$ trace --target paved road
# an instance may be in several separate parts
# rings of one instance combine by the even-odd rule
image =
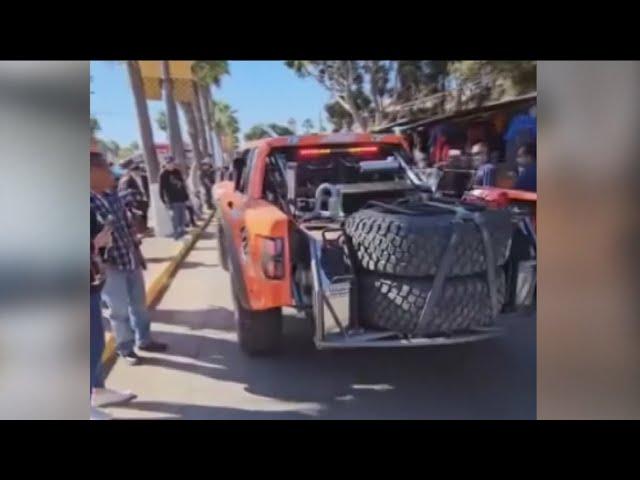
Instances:
[[[226,273],[219,267],[212,225],[189,256],[153,314],[155,336],[171,345],[167,354],[147,355],[144,365],[131,367],[118,361],[107,380],[111,387],[135,390],[140,398],[128,406],[108,409],[117,417],[137,418],[232,419],[472,419],[535,418],[536,390],[535,317],[511,318],[507,324],[507,336],[473,344],[417,349],[316,351],[311,343],[309,328],[303,320],[289,315],[285,321],[286,348],[278,358],[254,359],[243,356],[236,343],[229,283]]]

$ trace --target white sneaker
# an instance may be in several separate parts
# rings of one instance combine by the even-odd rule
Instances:
[[[91,399],[91,405],[94,407],[104,407],[110,405],[115,405],[125,403],[137,398],[137,395],[129,391],[122,392],[106,388],[102,389],[98,388],[93,391]]]
[[[99,409],[92,406],[90,410],[90,420],[112,420],[113,417],[107,413],[102,410]]]

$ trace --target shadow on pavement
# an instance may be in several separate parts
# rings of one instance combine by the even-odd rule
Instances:
[[[168,256],[170,257],[146,257],[145,259],[146,263],[159,263],[168,262],[174,258],[173,256]]]
[[[161,323],[161,324],[182,326],[193,330],[212,329],[226,331],[235,331],[234,312],[224,307],[213,307],[206,310],[183,311],[181,310],[154,310],[152,313],[152,323]]]
[[[314,418],[307,415],[293,411],[271,411],[247,410],[231,408],[179,403],[144,401],[133,401],[125,407],[129,410],[135,410],[162,414],[156,417],[148,415],[137,417],[127,417],[126,420],[185,419],[230,420],[291,420],[295,419],[300,420]]]
[[[321,406],[318,418],[388,419],[427,419],[444,418],[467,419],[534,419],[536,414],[535,317],[519,318],[503,338],[468,344],[409,349],[380,349],[333,351],[316,351],[307,332],[303,332],[301,319],[287,317],[283,352],[276,357],[251,358],[241,353],[234,339],[179,332],[158,332],[157,337],[171,346],[167,354],[146,358],[144,364],[195,374],[220,381],[240,383],[248,393],[281,401]],[[206,313],[206,321],[202,320],[204,312],[172,312],[165,322],[202,325],[198,328],[216,328],[212,322],[221,322],[227,331],[233,315],[225,308]],[[185,405],[187,418],[210,418],[220,412],[200,407],[190,411]],[[200,365],[174,359],[173,355],[197,359]],[[250,412],[239,410],[238,418],[253,418]],[[265,418],[278,418],[275,412],[261,412]]]
[[[190,269],[195,268],[216,267],[220,266],[216,263],[192,262],[194,261],[183,261],[185,262],[181,263],[179,268],[182,270]]]

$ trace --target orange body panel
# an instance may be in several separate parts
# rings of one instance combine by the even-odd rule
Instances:
[[[275,307],[292,305],[291,288],[289,246],[289,218],[276,207],[263,200],[251,200],[247,203],[246,218],[246,226],[249,244],[249,258],[244,264],[244,269],[243,273],[247,288],[248,297],[250,305],[253,309],[260,310]],[[267,279],[262,272],[261,261],[262,252],[258,236],[279,237],[284,239],[284,278],[280,280]]]

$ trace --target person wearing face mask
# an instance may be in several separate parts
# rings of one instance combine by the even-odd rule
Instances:
[[[520,146],[517,151],[516,161],[518,165],[519,174],[514,186],[515,189],[536,192],[537,190],[537,176],[536,153],[536,143],[527,143]]]
[[[471,151],[472,161],[472,165],[476,170],[474,180],[474,185],[479,186],[495,186],[496,178],[496,168],[494,164],[490,162],[488,151],[488,145],[484,142],[478,142],[472,146]]]

